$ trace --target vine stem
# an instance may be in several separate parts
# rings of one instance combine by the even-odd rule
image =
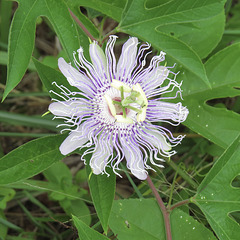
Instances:
[[[148,174],[146,181],[147,179],[148,184],[152,191],[155,197],[162,212],[164,219],[166,234],[166,236],[167,240],[172,240],[171,227],[170,222],[169,213],[162,200],[150,177]]]
[[[70,13],[70,14],[75,21],[86,34],[93,42],[95,39],[92,35],[83,24],[74,14],[70,9],[68,9]]]

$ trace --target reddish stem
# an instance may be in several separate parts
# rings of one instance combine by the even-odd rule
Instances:
[[[74,14],[70,9],[68,9],[72,17],[75,21],[86,34],[93,42],[95,39],[87,29],[82,23]]]
[[[113,30],[109,32],[109,33],[105,35],[101,42],[101,46],[106,40],[107,39],[108,39],[110,35],[115,34],[116,33],[116,29]]]
[[[162,212],[164,219],[166,234],[167,240],[172,240],[171,229],[169,214],[169,213],[162,200],[150,177],[148,175],[146,179],[155,197]]]
[[[181,201],[175,204],[170,207],[170,211],[171,211],[177,207],[178,207],[182,205],[190,203],[190,199],[186,199],[186,200]]]

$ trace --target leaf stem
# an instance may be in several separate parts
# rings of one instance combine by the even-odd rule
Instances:
[[[95,39],[83,24],[74,14],[70,9],[68,9],[70,13],[70,14],[75,21],[86,34],[93,42]]]
[[[169,213],[162,200],[150,177],[148,174],[146,181],[147,179],[148,184],[152,191],[155,197],[162,212],[164,219],[166,234],[166,236],[167,240],[172,240],[171,229],[169,214]]]
[[[143,198],[143,197],[142,193],[141,193],[136,185],[127,171],[126,167],[121,163],[120,164],[121,168],[122,168],[126,175],[130,183],[135,191],[139,198]]]

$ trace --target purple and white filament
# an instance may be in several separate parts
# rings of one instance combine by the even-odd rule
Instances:
[[[63,101],[56,100],[49,106],[49,110],[58,118],[62,118],[65,122],[60,126],[65,126],[65,130],[71,131],[60,147],[61,154],[66,155],[77,149],[88,147],[82,157],[83,161],[86,154],[92,153],[90,165],[94,174],[106,173],[106,167],[111,166],[114,172],[119,175],[116,171],[121,161],[126,159],[127,165],[133,175],[142,180],[147,178],[147,169],[152,169],[148,164],[148,159],[151,164],[163,167],[159,162],[164,161],[160,156],[169,157],[175,153],[171,148],[180,143],[183,136],[174,137],[169,130],[155,123],[167,122],[175,126],[186,120],[189,111],[179,103],[172,103],[161,101],[169,98],[162,95],[177,90],[174,98],[181,93],[180,85],[175,81],[176,75],[166,67],[158,65],[165,60],[165,52],[153,57],[148,67],[146,67],[146,58],[150,51],[146,52],[150,48],[150,44],[143,44],[138,48],[138,39],[132,36],[123,46],[121,55],[117,63],[113,50],[117,36],[110,36],[104,53],[96,42],[91,43],[89,50],[92,64],[84,58],[82,47],[78,51],[78,59],[74,61],[78,69],[74,68],[61,57],[58,62],[59,68],[71,85],[77,88],[80,92],[72,92],[65,87],[54,82],[59,89],[59,93],[54,92]],[[170,79],[169,75],[175,76]]]

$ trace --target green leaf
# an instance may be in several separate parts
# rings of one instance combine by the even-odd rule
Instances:
[[[47,137],[37,139],[27,143],[19,147],[0,159],[0,184],[6,184],[16,182],[25,179],[29,178],[41,172],[46,169],[54,163],[62,159],[64,156],[60,153],[59,148],[60,145],[66,137],[66,133],[61,135],[58,135]]]
[[[119,200],[114,202],[110,219],[109,223],[112,230],[119,240],[125,240],[129,239],[134,240],[142,239],[153,240],[165,240],[165,231],[162,213],[158,205],[155,200],[151,199],[130,199],[126,200]],[[190,216],[184,212],[178,209],[174,209],[170,216],[172,236],[174,240],[183,240],[187,239],[198,240],[203,240],[207,239],[216,240],[211,231],[206,228],[201,224],[195,220]]]
[[[9,1],[1,1],[0,15],[1,17],[0,34],[0,42],[3,43],[8,43],[8,38],[9,28],[11,20],[12,10],[13,3]]]
[[[178,240],[183,240],[187,239],[196,240],[207,240],[205,239],[213,240],[217,240],[217,239],[211,231],[202,224],[198,222],[198,221],[181,210],[179,209],[174,209],[170,216],[171,222],[172,231],[172,235],[173,239]]]
[[[89,165],[87,165],[86,168],[87,172],[89,176],[89,180],[88,181],[91,194],[95,209],[100,220],[102,226],[105,233],[107,233],[108,227],[108,223],[111,210],[114,198],[115,193],[116,177],[115,173],[111,169],[107,172],[111,175],[107,176],[106,174],[102,175],[97,175],[93,174],[91,169]]]
[[[225,108],[218,108],[207,104],[207,101],[219,98],[234,97],[239,95],[240,79],[239,81],[240,71],[239,64],[240,66],[240,43],[237,43],[226,48],[209,59],[205,65],[207,73],[212,89],[209,89],[191,74],[186,74],[183,84],[183,99],[184,97],[183,105],[186,105],[189,110],[189,114],[187,119],[184,124],[196,132],[207,138],[211,141],[224,148],[230,145],[232,142],[238,135],[240,131],[240,115]]]
[[[79,219],[85,223],[85,224],[90,225],[91,221],[91,214],[89,209],[84,201],[80,200],[73,200],[65,199],[61,201],[60,200],[60,205],[69,216],[74,215]]]
[[[8,53],[4,51],[0,51],[0,65],[7,65],[8,61]],[[36,71],[36,69],[32,61],[30,60],[29,64],[27,68],[28,69],[31,71]]]
[[[160,2],[141,0],[129,0],[122,17],[118,30],[138,37],[145,41],[150,42],[156,49],[163,50],[176,61],[182,65],[197,76],[208,86],[209,84],[204,67],[199,57],[187,44],[176,38],[165,33],[167,28],[175,31],[179,26],[180,23],[182,28],[185,26],[185,34],[192,32],[192,27],[196,24],[195,28],[198,27],[196,22],[205,20],[221,13],[223,10],[224,1],[213,0],[207,1],[200,1],[188,0],[183,2],[177,1]],[[162,27],[164,31],[160,31]]]
[[[208,221],[212,228],[215,232],[220,240],[224,240],[228,239],[231,240],[235,239],[239,239],[240,233],[240,228],[238,223],[234,221],[235,220],[228,215],[232,212],[240,211],[240,189],[232,186],[232,182],[235,177],[239,175],[240,171],[240,134],[239,136],[217,161],[213,167],[198,188],[198,192],[194,198],[195,203],[196,203],[205,215]]]
[[[73,221],[78,231],[78,232],[80,239],[87,240],[107,240],[109,239],[105,236],[96,231],[88,226],[82,221],[75,216],[72,216]]]
[[[0,223],[0,239],[6,239],[7,234],[8,230],[8,227],[5,225]],[[6,218],[3,211],[1,209],[0,211],[0,219],[6,220]]]
[[[87,199],[85,199],[82,197],[81,197],[79,193],[75,191],[74,192],[72,191],[67,192],[63,190],[59,187],[59,185],[51,183],[45,181],[29,180],[23,180],[25,181],[20,181],[16,183],[8,184],[5,186],[10,187],[16,189],[24,189],[29,191],[33,191],[46,192],[55,193],[63,196],[62,199],[65,198],[67,198],[73,200],[81,200],[90,204],[92,204],[92,202]]]
[[[67,187],[71,187],[72,183],[72,176],[71,172],[67,166],[62,162],[57,162],[43,172],[43,173],[45,177],[48,181],[58,185],[63,188],[66,186]]]
[[[11,200],[14,196],[15,195],[15,191],[13,189],[4,187],[0,187],[0,212],[2,208],[3,211],[6,207],[7,202]]]
[[[62,85],[69,89],[73,91],[77,89],[73,87],[68,83],[68,82],[64,75],[60,72],[40,62],[34,58],[32,58],[40,78],[42,82],[45,87],[49,92],[49,94],[52,98],[62,100],[62,98],[58,97],[59,96],[55,94],[52,92],[59,93],[60,89],[54,84],[52,83],[56,82],[59,86]]]
[[[172,24],[162,25],[156,29],[159,31],[171,35],[184,42],[198,54],[201,59],[207,57],[217,45],[221,39],[224,31],[225,21],[225,14],[223,8],[220,13],[211,17],[197,21]]]
[[[10,91],[19,83],[27,68],[33,51],[35,36],[36,21],[39,16],[46,16],[50,22],[70,60],[73,60],[73,52],[81,45],[77,28],[75,23],[69,14],[67,6],[63,0],[18,0],[19,6],[15,14],[10,29],[9,43],[8,76],[3,99],[4,100]]]
[[[7,227],[19,232],[23,232],[25,231],[21,228],[10,222],[5,219],[5,216],[4,218],[0,218],[0,224],[5,225],[3,226],[7,226]]]
[[[49,196],[55,200],[59,200],[60,205],[69,216],[73,214],[75,215],[87,224],[89,225],[91,221],[91,217],[89,209],[85,203],[81,198],[83,194],[83,191],[77,186],[72,184],[72,175],[70,169],[62,162],[57,162],[43,172],[43,173],[46,178],[50,183],[50,185],[54,185],[57,187],[54,189],[59,189],[69,195],[64,195],[63,196],[61,192],[52,192]],[[79,196],[80,198],[81,199],[76,199],[75,196]],[[74,198],[72,196],[73,194]]]
[[[98,39],[99,35],[99,31],[98,30],[95,26],[90,19],[83,14],[80,9],[80,6],[82,6],[82,1],[80,0],[66,0],[67,5],[70,7],[74,14],[81,22],[87,29],[95,39]],[[87,50],[88,50],[88,47],[84,49]],[[87,42],[87,45],[89,45],[89,42]]]
[[[53,121],[49,119],[44,118],[40,116],[29,116],[21,114],[12,113],[10,112],[0,111],[0,116],[1,122],[4,122],[8,124],[27,126],[33,127],[42,128],[48,129],[53,131],[57,131],[56,128],[57,124],[61,122],[59,121]]]

